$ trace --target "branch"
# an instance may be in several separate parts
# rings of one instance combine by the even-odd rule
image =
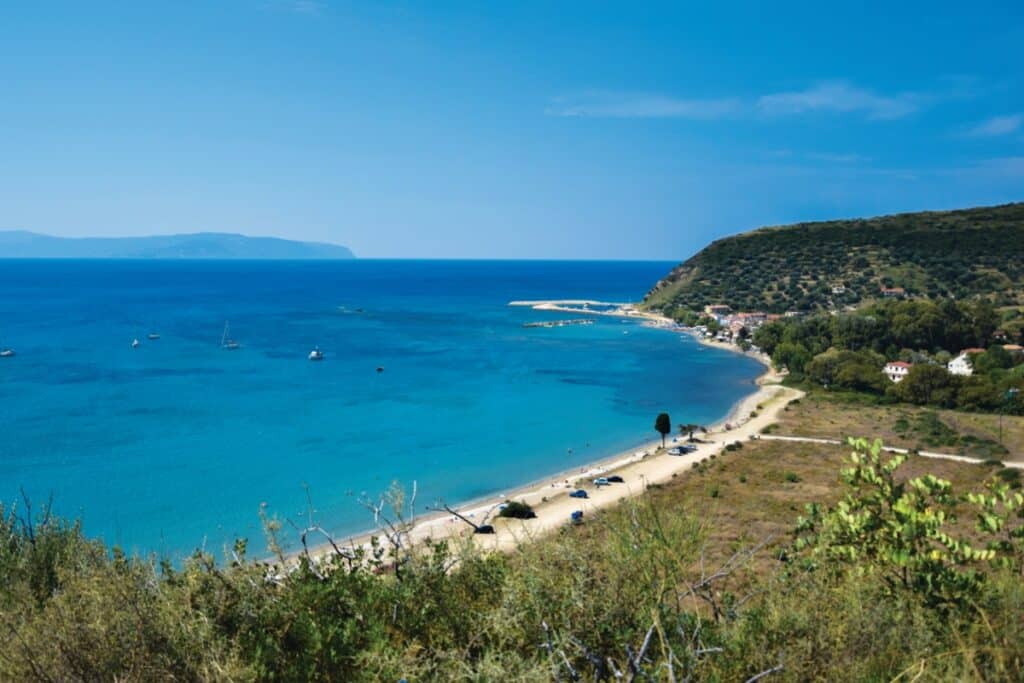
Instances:
[[[745,683],[753,683],[769,675],[783,671],[784,667],[781,663],[773,667],[765,670],[747,679]]]

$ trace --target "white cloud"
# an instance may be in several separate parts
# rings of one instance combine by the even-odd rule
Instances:
[[[740,109],[740,102],[735,99],[686,99],[657,94],[592,91],[575,96],[556,98],[546,110],[549,115],[569,117],[620,118],[667,118],[714,119],[729,115]]]
[[[978,124],[967,133],[972,137],[992,137],[1006,135],[1013,133],[1020,129],[1024,123],[1024,114],[1017,114],[1013,115],[998,116],[990,118]]]
[[[854,113],[862,112],[872,119],[897,119],[908,115],[919,109],[920,99],[917,95],[907,93],[896,95],[882,95],[853,85],[844,81],[829,81],[816,84],[804,90],[769,94],[760,97],[757,102],[757,108],[764,113],[771,115],[789,115],[816,112]]]

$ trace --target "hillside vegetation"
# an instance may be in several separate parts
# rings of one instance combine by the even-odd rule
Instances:
[[[716,241],[677,267],[647,294],[645,306],[672,312],[677,308],[700,311],[705,305],[723,303],[741,311],[787,312],[843,307],[879,297],[881,287],[902,287],[908,296],[935,298],[951,296],[960,299],[990,295],[998,307],[1024,304],[1024,202],[1005,205],[944,212],[910,213],[866,219],[830,221],[765,228]],[[846,289],[833,294],[834,286]]]

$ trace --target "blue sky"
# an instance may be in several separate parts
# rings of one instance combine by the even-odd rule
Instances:
[[[129,235],[216,230],[342,243],[366,257],[684,258],[717,237],[768,224],[1024,200],[1024,3],[1001,3],[823,3],[391,2],[353,3],[334,0],[221,0],[112,3],[94,2],[10,2],[0,8],[0,227],[67,235]]]

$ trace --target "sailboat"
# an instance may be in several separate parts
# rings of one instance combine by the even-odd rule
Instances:
[[[137,348],[141,345],[140,344],[139,340],[136,338],[132,340],[131,344],[131,348]]]
[[[241,347],[238,342],[230,338],[230,330],[228,321],[225,321],[225,323],[221,341],[221,347],[227,350],[236,350]]]
[[[324,359],[324,355],[322,351],[317,346],[308,354],[308,359],[311,361],[320,361]]]

